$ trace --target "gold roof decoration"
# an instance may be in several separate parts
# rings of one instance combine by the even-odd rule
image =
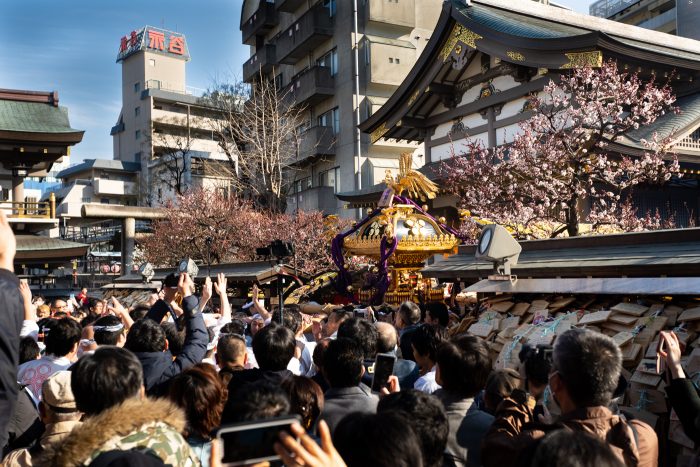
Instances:
[[[444,230],[432,217],[411,204],[398,204],[383,209],[375,214],[374,218],[354,234],[344,239],[344,247],[347,252],[353,255],[361,255],[376,259],[380,257],[382,239],[386,238],[392,241],[396,238],[397,242],[396,252],[388,258],[388,263],[396,265],[418,265],[434,254],[446,253],[454,253],[456,248],[460,244],[460,239]]]
[[[424,174],[412,169],[412,153],[402,153],[399,160],[399,173],[396,178],[392,177],[391,172],[387,170],[385,182],[389,188],[393,189],[395,195],[400,196],[406,191],[411,198],[417,198],[422,200],[435,198],[439,190],[436,184],[429,179]]]

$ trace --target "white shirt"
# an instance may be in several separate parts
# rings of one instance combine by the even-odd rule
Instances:
[[[59,371],[67,370],[71,363],[69,359],[65,357],[57,357],[53,355],[46,355],[39,359],[26,362],[18,367],[18,381],[22,384],[27,386],[37,400],[41,400],[43,382],[55,373]]]
[[[414,384],[414,389],[430,394],[431,394],[442,387],[438,384],[437,384],[435,380],[436,372],[436,365],[431,370],[422,376],[418,378]]]

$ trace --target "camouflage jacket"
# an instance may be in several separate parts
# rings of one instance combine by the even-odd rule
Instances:
[[[129,450],[135,448],[146,448],[151,450],[161,458],[165,464],[178,467],[195,467],[200,465],[198,458],[191,450],[188,444],[181,435],[185,425],[185,417],[183,412],[169,401],[162,399],[146,399],[132,398],[95,416],[86,419],[81,426],[73,430],[69,436],[60,444],[48,446],[34,465],[61,466],[86,466],[101,453],[113,450]]]

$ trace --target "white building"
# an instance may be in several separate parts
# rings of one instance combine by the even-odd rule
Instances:
[[[117,59],[122,65],[122,108],[116,124],[112,129],[114,160],[141,163],[138,198],[141,204],[156,205],[177,194],[182,194],[195,187],[203,187],[229,189],[231,176],[235,173],[214,138],[213,119],[218,118],[216,111],[203,105],[198,93],[186,86],[186,63],[190,60],[185,35],[147,26],[122,38]]]

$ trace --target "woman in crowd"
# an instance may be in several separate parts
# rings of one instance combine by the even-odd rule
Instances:
[[[215,369],[211,364],[200,363],[183,372],[173,380],[170,386],[169,398],[185,411],[187,422],[185,431],[183,435],[192,449],[199,457],[204,466],[209,465],[209,461],[211,449],[212,433],[221,424],[221,416],[227,397],[227,391],[217,374]]]

